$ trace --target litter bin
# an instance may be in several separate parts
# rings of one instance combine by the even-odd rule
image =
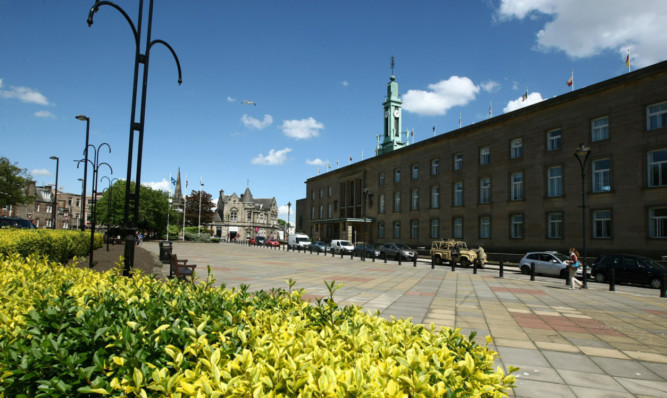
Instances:
[[[159,257],[162,262],[169,262],[172,252],[172,242],[170,241],[160,241],[159,246]]]

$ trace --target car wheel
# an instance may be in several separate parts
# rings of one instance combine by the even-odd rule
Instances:
[[[468,258],[462,258],[461,261],[461,266],[464,267],[470,267],[470,262]]]
[[[442,257],[438,256],[436,257],[435,258],[435,264],[438,265],[442,265],[443,261],[442,262]]]
[[[605,274],[600,272],[595,275],[595,281],[599,283],[605,283],[605,282],[607,279],[605,275]]]
[[[650,284],[652,288],[657,289],[659,289],[661,285],[661,283],[660,278],[656,277],[653,277],[651,280]]]
[[[521,273],[525,275],[529,275],[530,273],[530,267],[524,265],[522,266],[521,267]]]

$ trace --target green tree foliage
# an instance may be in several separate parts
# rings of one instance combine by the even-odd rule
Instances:
[[[187,198],[186,207],[186,226],[199,226],[199,210],[200,200],[199,191],[193,190]],[[212,195],[202,190],[201,195],[201,226],[212,223],[214,215],[213,209],[215,205],[212,201]]]
[[[12,164],[8,158],[4,157],[0,157],[0,207],[11,205],[14,206],[27,203],[32,203],[35,197],[28,196],[27,189],[32,179],[26,169],[19,168],[16,164]]]
[[[137,224],[139,229],[151,233],[157,233],[159,237],[165,235],[167,230],[167,214],[169,211],[169,224],[176,224],[181,220],[180,215],[169,206],[168,197],[168,193],[150,188],[146,186],[141,186],[140,196],[139,219]],[[97,202],[96,207],[98,223],[102,225],[111,225],[111,227],[118,227],[123,225],[124,215],[125,192],[126,186],[125,181],[118,181],[104,192],[103,196]],[[135,184],[133,181],[130,188],[134,191]]]

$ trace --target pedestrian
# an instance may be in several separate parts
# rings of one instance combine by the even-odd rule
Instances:
[[[570,259],[569,263],[567,267],[569,273],[570,289],[573,290],[575,289],[575,284],[577,284],[578,288],[581,289],[583,284],[576,277],[576,272],[580,265],[579,259],[578,259],[580,255],[578,251],[574,248],[570,248]]]

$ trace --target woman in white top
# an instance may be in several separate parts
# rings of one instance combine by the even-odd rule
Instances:
[[[575,277],[577,268],[581,265],[578,259],[579,255],[578,251],[574,248],[570,248],[570,263],[568,266],[570,285],[571,290],[575,289],[575,283],[580,290],[582,287],[582,283]]]

